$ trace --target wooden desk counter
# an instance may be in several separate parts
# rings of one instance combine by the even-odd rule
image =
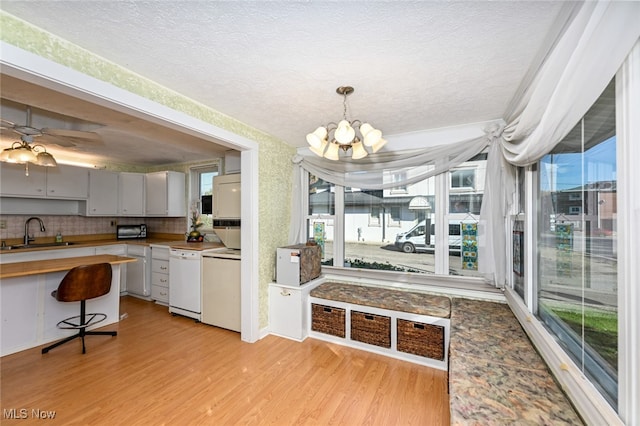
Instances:
[[[12,263],[0,264],[0,279],[12,278],[43,274],[54,272],[67,271],[77,266],[101,263],[109,263],[113,265],[138,261],[136,259],[128,257],[112,255],[95,255],[89,256],[30,261]]]

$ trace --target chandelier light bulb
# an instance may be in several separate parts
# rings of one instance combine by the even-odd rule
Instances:
[[[310,148],[309,149],[315,154],[321,157],[323,157],[325,148],[327,147],[328,142],[326,139],[321,141],[321,145],[318,147],[310,146]]]
[[[314,148],[319,149],[323,143],[326,139],[327,135],[327,129],[323,126],[319,127],[312,133],[307,134],[306,139],[309,145]]]
[[[352,159],[357,160],[357,159],[361,159],[367,156],[368,155],[367,151],[363,148],[363,143],[359,141],[358,141],[352,144],[353,153],[352,154]]]
[[[363,142],[365,146],[371,147],[377,143],[382,137],[382,133],[380,130],[373,128],[369,123],[364,123],[360,128],[363,138]]]
[[[373,153],[377,153],[387,142],[385,139],[381,138],[380,138],[378,142],[374,145],[372,147],[372,151]]]
[[[339,160],[339,153],[340,145],[337,143],[330,143],[325,154],[324,153],[324,157],[330,160],[336,161]]]
[[[350,144],[353,140],[355,136],[355,131],[347,120],[343,120],[338,123],[338,126],[334,133],[334,137],[336,141],[343,145]]]

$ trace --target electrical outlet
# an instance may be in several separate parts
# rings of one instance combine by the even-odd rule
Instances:
[[[0,229],[6,229],[7,227],[7,221],[5,220],[0,220]]]
[[[115,226],[117,225],[117,221],[115,220],[111,220],[110,224],[111,226]]]

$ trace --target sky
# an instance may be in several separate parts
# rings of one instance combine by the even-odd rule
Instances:
[[[545,191],[575,188],[588,183],[602,181],[611,181],[616,180],[616,137],[614,136],[583,153],[564,153],[547,155],[541,161],[541,190]],[[583,160],[585,177],[583,182],[582,173],[582,164]],[[550,174],[552,170],[556,170],[554,174]]]

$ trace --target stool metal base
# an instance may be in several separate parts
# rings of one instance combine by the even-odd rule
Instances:
[[[70,336],[42,349],[42,354],[46,354],[52,349],[80,337],[82,340],[82,354],[86,353],[85,341],[84,337],[87,335],[104,335],[117,336],[117,331],[88,331],[85,329],[106,319],[106,315],[101,313],[85,313],[85,301],[81,300],[81,315],[72,317],[59,321],[56,327],[63,329],[76,329],[80,331],[77,334]]]

